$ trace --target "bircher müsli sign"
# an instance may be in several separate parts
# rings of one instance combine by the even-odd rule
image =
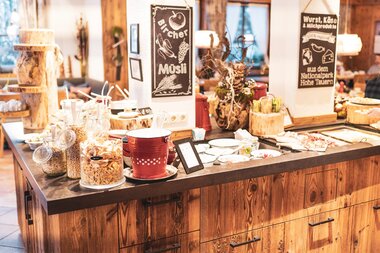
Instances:
[[[152,40],[151,38],[152,50],[152,98],[162,97],[183,96],[192,95],[192,29],[193,25],[192,14],[192,7],[152,5],[151,10]]]
[[[300,43],[299,60],[299,77],[298,88],[308,88],[334,86],[335,60],[337,37],[338,18],[336,15],[320,14],[301,13]]]

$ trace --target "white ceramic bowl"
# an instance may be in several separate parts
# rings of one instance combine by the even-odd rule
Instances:
[[[38,147],[43,144],[43,141],[33,142],[34,141],[29,141],[25,140],[25,144],[26,142],[29,146],[31,150],[34,150]]]

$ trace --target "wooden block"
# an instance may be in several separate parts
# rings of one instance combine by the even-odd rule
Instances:
[[[280,134],[278,133],[284,132],[284,117],[283,113],[271,113],[267,114],[255,112],[250,112],[249,132],[254,135],[260,136],[273,135]]]
[[[293,117],[293,124],[296,126],[308,125],[317,124],[327,123],[334,122],[337,120],[337,115],[336,113],[332,113],[332,114],[319,115],[304,117]]]
[[[192,138],[192,133],[191,129],[188,129],[184,130],[176,130],[172,131],[171,138],[172,141],[183,139],[190,138]]]
[[[20,29],[19,32],[19,40],[20,44],[38,44],[36,45],[43,44],[53,44],[55,43],[54,34],[54,30],[50,29]]]
[[[369,125],[370,124],[375,123],[380,120],[380,118],[374,117],[368,117],[367,112],[372,109],[375,108],[379,108],[379,105],[361,105],[348,102],[347,103],[347,122],[354,124],[365,124]]]
[[[146,116],[142,116],[134,118],[127,119],[121,118],[115,115],[112,115],[110,119],[111,127],[111,129],[119,129],[132,130],[144,128],[150,128],[152,124],[153,116],[152,117]]]
[[[28,117],[24,117],[23,120],[23,124],[25,129],[31,129],[40,130],[45,128],[48,123],[48,117],[49,113],[48,102],[49,99],[47,93],[33,94],[22,93],[22,101],[26,104],[28,109],[30,110],[30,114]]]
[[[26,51],[39,52],[43,52],[51,50],[54,50],[56,46],[52,44],[36,45],[23,45],[17,44],[19,45],[14,45],[14,50],[19,51]]]

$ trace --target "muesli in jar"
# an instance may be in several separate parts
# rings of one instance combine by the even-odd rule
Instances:
[[[87,185],[108,185],[116,183],[123,179],[123,161],[122,140],[118,139],[107,140],[101,139],[90,139],[80,143],[81,154],[80,152],[81,179],[81,183]]]

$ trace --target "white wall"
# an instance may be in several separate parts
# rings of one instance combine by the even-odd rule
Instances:
[[[309,88],[303,89],[298,89],[298,72],[299,64],[298,59],[299,55],[300,31],[300,16],[306,6],[311,1],[307,0],[272,0],[271,5],[270,62],[269,85],[270,92],[283,98],[293,117],[299,117],[330,114],[333,113],[334,93],[334,87]],[[339,16],[340,0],[313,0],[310,4],[306,12],[311,13],[335,14]],[[324,4],[324,2],[330,6],[331,13],[329,11]]]
[[[76,23],[82,14],[88,22],[89,30],[89,77],[98,80],[104,80],[103,48],[102,43],[102,25],[101,0],[50,0],[48,6],[47,21],[48,19],[48,28],[54,29],[56,42],[60,47],[66,59],[68,55],[73,56],[77,54]],[[80,69],[79,62],[73,59],[73,73],[75,77],[80,76]]]
[[[139,24],[140,34],[140,55],[129,54],[129,57],[137,58],[142,60],[143,82],[131,79],[129,73],[129,87],[132,98],[137,100],[139,108],[148,106],[152,108],[155,112],[160,111],[165,111],[169,113],[187,113],[188,118],[187,122],[179,123],[172,125],[165,125],[172,129],[187,129],[195,127],[195,101],[194,82],[195,78],[194,65],[194,48],[193,51],[193,74],[193,95],[191,96],[160,98],[152,98],[151,95],[152,71],[151,36],[151,15],[150,10],[152,4],[156,4],[180,6],[186,6],[186,1],[189,6],[194,6],[194,0],[179,1],[177,0],[145,0],[141,1],[131,0],[127,0],[127,28],[131,24]]]

